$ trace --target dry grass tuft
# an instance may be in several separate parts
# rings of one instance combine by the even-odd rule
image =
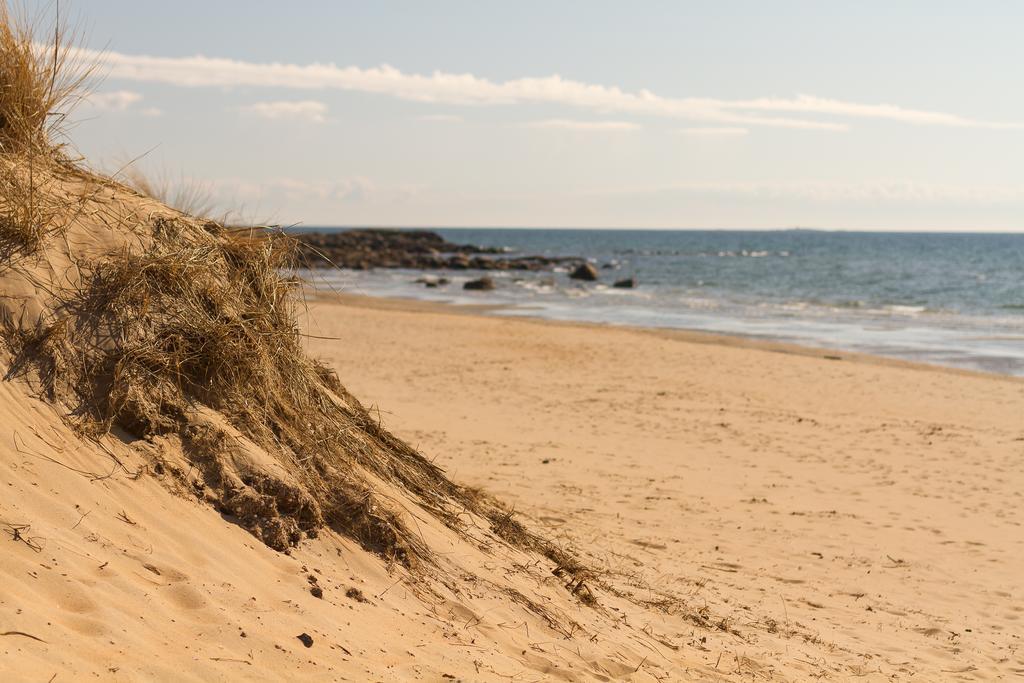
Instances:
[[[56,165],[53,160],[42,156],[0,155],[0,260],[10,259],[15,253],[32,254],[38,252],[49,235],[60,232],[66,226],[73,211],[74,202],[62,197],[54,190],[57,184],[54,169]]]
[[[313,400],[308,381],[311,366],[302,355],[287,284],[276,273],[286,250],[285,238],[258,240],[227,234],[177,246],[160,240],[146,253],[125,252],[85,267],[85,286],[61,307],[76,323],[75,336],[87,352],[97,357],[109,386],[98,387],[104,396],[83,395],[86,416],[104,431],[116,422],[142,434],[173,430],[173,421],[189,399],[228,413],[261,443],[277,439],[297,445],[297,437],[274,427],[281,420],[311,411],[322,412],[322,406],[308,405]],[[179,235],[181,228],[168,228],[162,219],[155,232]]]
[[[95,68],[94,64],[83,61],[74,46],[78,37],[59,16],[47,25],[40,17],[31,17],[24,8],[12,8],[6,2],[0,6],[0,154],[49,155],[55,151],[54,141],[65,123],[70,110],[86,93]]]
[[[144,196],[152,198],[184,214],[198,218],[210,216],[216,208],[216,203],[211,186],[198,180],[184,177],[174,179],[168,174],[148,175],[136,167],[130,166],[118,175],[127,186]]]
[[[145,253],[125,251],[93,264],[82,264],[83,287],[67,292],[49,323],[29,332],[10,331],[14,374],[35,369],[47,395],[65,400],[77,427],[92,435],[102,434],[117,426],[139,436],[176,435],[204,475],[218,505],[275,548],[284,549],[324,521],[386,558],[408,565],[425,555],[422,544],[378,493],[375,478],[403,488],[435,506],[458,489],[420,455],[384,431],[324,368],[304,354],[296,321],[295,280],[284,274],[296,250],[293,240],[278,232],[224,230],[215,224],[161,218],[151,229],[157,240]],[[230,481],[220,460],[231,460],[229,442],[195,426],[202,407],[216,410],[251,441],[275,455],[286,470],[297,477],[299,488],[263,476],[259,481]]]
[[[73,45],[78,37],[59,16],[59,4],[55,19],[48,24],[39,16],[32,17],[24,7],[12,9],[8,2],[0,3],[0,258],[9,257],[15,252],[32,253],[38,251],[46,236],[60,229],[59,217],[64,208],[45,185],[52,180],[54,167],[67,164],[60,139],[70,111],[87,93],[96,65],[83,60]]]

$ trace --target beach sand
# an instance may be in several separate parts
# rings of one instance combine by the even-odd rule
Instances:
[[[1024,675],[1022,642],[1024,547],[1024,383],[1016,379],[692,333],[638,330],[474,315],[449,307],[346,296],[321,298],[310,309],[310,333],[338,340],[310,340],[311,350],[337,368],[353,392],[379,407],[383,422],[436,460],[459,482],[481,486],[514,503],[517,510],[602,560],[607,568],[681,594],[740,635],[701,645],[702,632],[666,615],[650,615],[650,627],[681,645],[680,652],[660,647],[663,656],[702,660],[731,677],[854,680],[998,680]]]
[[[0,562],[0,675],[4,681],[131,680],[574,681],[996,680],[1020,677],[1024,535],[1021,528],[1024,383],[1016,380],[719,337],[502,318],[471,309],[353,297],[321,296],[309,305],[306,327],[310,351],[326,360],[381,420],[445,468],[456,481],[497,494],[593,567],[598,606],[582,605],[533,556],[503,547],[477,547],[414,510],[409,513],[449,574],[423,582],[328,530],[285,554],[272,551],[239,526],[152,468],[160,440],[82,440],[60,420],[60,409],[39,400],[20,382],[0,382],[3,545]]]

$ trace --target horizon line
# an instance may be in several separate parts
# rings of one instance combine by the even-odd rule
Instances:
[[[553,226],[531,225],[456,225],[422,224],[417,225],[365,224],[332,225],[304,224],[296,223],[285,226],[276,226],[286,231],[293,230],[357,230],[361,229],[384,230],[527,230],[602,231],[673,232],[795,232],[893,234],[954,234],[997,235],[1024,235],[1024,227],[1008,229],[982,229],[954,228],[950,229],[876,228],[830,228],[795,226],[762,228],[750,227],[669,227],[607,226]]]

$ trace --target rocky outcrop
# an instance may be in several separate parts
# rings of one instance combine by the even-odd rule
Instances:
[[[532,271],[545,270],[561,264],[575,265],[583,260],[577,257],[511,256],[500,248],[451,243],[435,232],[424,230],[357,229],[331,233],[298,233],[294,235],[300,243],[300,254],[304,265],[311,268],[336,267],[359,270],[375,268],[400,268],[430,270],[515,270]]]

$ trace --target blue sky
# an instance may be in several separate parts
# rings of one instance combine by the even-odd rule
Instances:
[[[807,226],[837,229],[948,230],[1020,230],[1024,223],[1024,94],[1016,76],[1024,59],[1024,7],[1016,3],[890,2],[514,2],[163,2],[96,0],[71,5],[86,30],[85,48],[107,51],[106,76],[93,97],[78,109],[71,139],[93,164],[110,171],[138,155],[144,172],[207,184],[224,207],[238,209],[249,219],[301,224],[747,228]]]

